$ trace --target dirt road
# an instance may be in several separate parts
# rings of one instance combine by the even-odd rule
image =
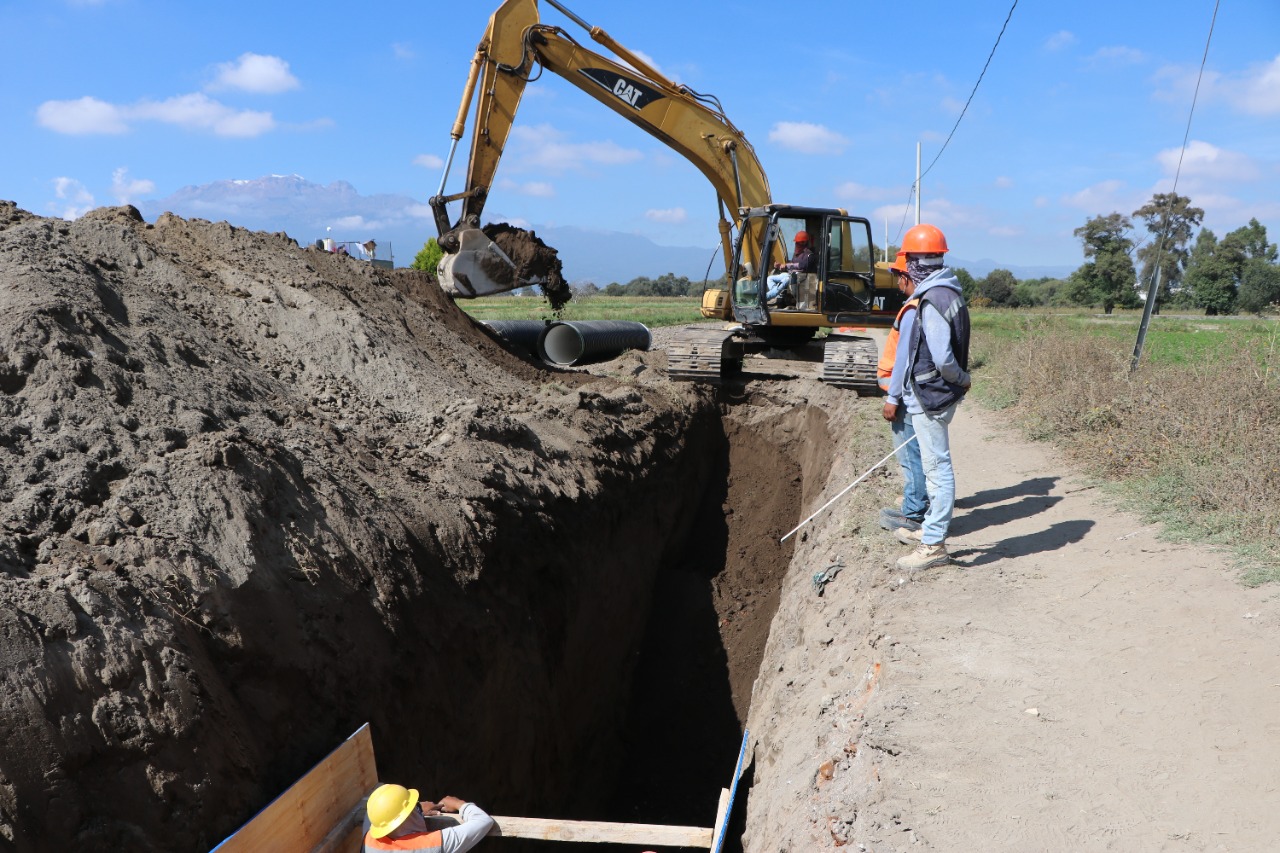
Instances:
[[[756,771],[745,851],[828,850],[1137,851],[1273,851],[1280,840],[1280,611],[1275,588],[1248,590],[1236,584],[1225,556],[1206,549],[1161,542],[1155,529],[1118,510],[1044,445],[1031,444],[1000,428],[997,418],[970,402],[964,405],[952,431],[960,500],[950,542],[956,565],[909,576],[892,567],[900,548],[871,522],[875,507],[893,497],[897,479],[884,478],[807,537],[789,574],[753,705]],[[810,575],[840,556],[853,563],[865,548],[864,570],[852,566],[816,597]],[[819,505],[860,472],[837,470]],[[852,431],[870,429],[866,410],[848,416]]]

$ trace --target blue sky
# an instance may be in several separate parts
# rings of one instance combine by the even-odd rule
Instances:
[[[0,196],[42,215],[74,216],[93,206],[161,199],[185,186],[294,173],[318,184],[348,181],[364,196],[400,193],[424,202],[436,191],[469,60],[496,2],[383,1],[361,9],[348,3],[180,3],[149,0],[0,0],[0,31],[6,32]],[[841,207],[872,219],[877,240],[899,234],[920,143],[925,166],[939,153],[982,69],[1013,0],[896,3],[801,3],[564,0],[571,10],[700,92],[715,94],[758,151],[778,202]],[[1213,10],[1212,0],[1039,3],[1022,0],[956,134],[923,182],[924,219],[945,229],[954,254],[1021,265],[1080,264],[1080,245],[1071,232],[1095,214],[1130,213],[1157,192],[1170,190]],[[713,246],[716,242],[714,193],[699,173],[670,150],[552,74],[530,85],[485,212],[525,225],[572,225],[644,234],[662,245]],[[1207,211],[1205,224],[1220,235],[1256,217],[1280,239],[1280,4],[1273,0],[1225,0],[1219,12],[1178,189]],[[545,3],[542,17],[589,44],[587,35]],[[457,190],[465,164],[458,162],[448,189]],[[375,235],[379,222],[356,223]]]

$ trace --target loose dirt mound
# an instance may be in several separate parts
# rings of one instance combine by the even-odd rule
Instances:
[[[151,226],[130,207],[97,210],[74,222],[37,218],[6,203],[0,207],[0,667],[0,850],[92,849],[195,850],[211,847],[361,723],[372,721],[383,775],[515,813],[575,803],[606,769],[657,566],[699,497],[703,400],[695,394],[654,393],[605,378],[546,373],[509,354],[453,306],[423,273],[382,271],[350,258],[300,248],[289,238],[165,215]]]
[[[563,276],[562,265],[556,250],[548,246],[531,231],[520,229],[505,223],[494,223],[484,227],[485,234],[499,246],[516,265],[516,278],[520,280],[538,280],[544,282],[540,287],[551,304],[553,309],[557,311],[571,299],[571,291]]]

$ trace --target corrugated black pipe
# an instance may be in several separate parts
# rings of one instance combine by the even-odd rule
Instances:
[[[643,323],[623,321],[558,321],[548,324],[542,332],[537,343],[538,354],[546,362],[561,366],[573,365],[581,361],[615,356],[629,349],[647,351],[652,343],[649,329]]]
[[[525,349],[532,355],[539,355],[539,339],[547,325],[545,321],[536,320],[496,320],[492,321],[483,321],[482,325],[486,326],[509,343]]]

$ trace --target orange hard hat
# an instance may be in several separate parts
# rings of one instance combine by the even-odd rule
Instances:
[[[903,238],[901,250],[910,254],[924,254],[935,255],[947,253],[948,249],[945,237],[940,229],[935,226],[927,224],[919,224],[908,230]]]
[[[809,242],[809,236],[806,231],[798,231],[794,239],[796,243],[803,242]]]
[[[889,270],[907,275],[907,251],[898,251],[894,262],[888,268]]]

